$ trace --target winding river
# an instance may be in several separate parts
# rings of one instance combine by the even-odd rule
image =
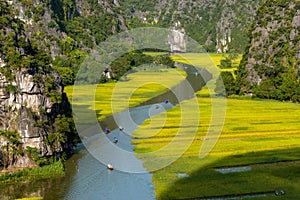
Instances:
[[[12,199],[26,197],[42,197],[47,200],[68,199],[76,200],[89,199],[103,199],[107,200],[122,199],[140,199],[147,200],[155,199],[154,187],[152,183],[152,175],[144,170],[144,173],[127,173],[116,170],[109,171],[106,166],[93,157],[85,148],[83,144],[78,146],[76,153],[66,162],[66,176],[62,177],[27,182],[0,186],[0,193],[1,199]],[[194,97],[194,93],[202,88],[207,81],[211,79],[211,75],[205,70],[182,64],[178,64],[177,66],[185,69],[188,77],[170,90],[163,94],[153,98],[134,108],[128,110],[132,119],[136,125],[134,126],[127,122],[124,122],[124,131],[119,130],[112,116],[100,122],[101,127],[110,127],[112,130],[110,134],[104,136],[113,141],[113,137],[118,137],[119,141],[116,145],[125,150],[129,151],[133,151],[131,134],[135,130],[136,126],[141,124],[148,118],[159,113],[171,108],[175,105],[184,100],[189,99]],[[101,142],[101,134],[94,134],[84,142],[91,144]],[[136,158],[132,158],[134,163],[138,167],[143,168],[142,161]],[[192,90],[187,90],[187,84],[191,85]],[[169,99],[170,103],[164,103],[164,99]],[[114,154],[110,152],[110,156],[119,156]],[[118,113],[119,117],[122,117],[122,113]]]

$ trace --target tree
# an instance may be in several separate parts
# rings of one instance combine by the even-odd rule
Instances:
[[[282,83],[279,88],[281,92],[280,91],[280,96],[277,97],[281,100],[286,100],[293,101],[293,99],[295,100],[294,96],[296,95],[297,87],[299,86],[297,78],[297,75],[295,71],[291,68],[289,68],[287,72],[281,75],[282,79]]]
[[[216,93],[218,95],[229,96],[237,93],[237,87],[236,82],[231,72],[221,72],[221,73],[216,82],[215,94]]]

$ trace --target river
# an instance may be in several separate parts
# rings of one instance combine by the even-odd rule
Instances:
[[[123,113],[117,114],[120,119],[124,113],[129,112],[135,126],[128,121],[123,122],[125,130],[120,132],[112,116],[100,122],[102,127],[109,127],[113,130],[108,134],[94,133],[84,141],[85,145],[80,144],[74,154],[66,163],[66,176],[60,177],[14,184],[0,186],[0,193],[1,199],[12,199],[26,197],[42,197],[47,200],[69,199],[76,200],[89,199],[103,199],[107,200],[122,199],[140,199],[147,200],[155,199],[154,187],[152,181],[152,175],[145,170],[144,173],[128,173],[117,170],[108,170],[106,166],[93,157],[85,148],[86,145],[99,145],[103,141],[100,137],[106,137],[111,140],[116,136],[119,139],[117,145],[121,148],[128,151],[133,151],[131,133],[148,118],[159,113],[171,108],[176,104],[184,100],[189,99],[194,97],[194,93],[202,88],[205,82],[211,79],[211,75],[205,70],[186,65],[178,65],[186,70],[187,74],[186,80],[181,82],[170,90],[163,94],[151,99],[137,107],[128,110]],[[143,169],[142,161],[133,156],[130,161],[129,165],[134,165],[138,168]],[[104,155],[109,155],[114,161],[118,155],[111,152]],[[103,154],[102,149],[93,148],[101,154]],[[186,89],[188,84],[192,85],[192,90]],[[164,99],[169,99],[170,103],[165,103]]]

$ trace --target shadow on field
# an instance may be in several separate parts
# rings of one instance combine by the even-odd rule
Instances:
[[[291,148],[293,149],[276,150],[268,151],[254,152],[227,157],[202,167],[188,175],[188,177],[178,178],[168,189],[158,196],[158,199],[243,199],[300,199],[300,148]],[[246,171],[223,173],[217,171],[215,169],[237,167],[246,167],[251,170]],[[196,159],[194,156],[189,159]],[[178,172],[177,177],[180,177]]]

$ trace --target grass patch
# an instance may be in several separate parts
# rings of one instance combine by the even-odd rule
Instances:
[[[1,175],[0,176],[0,184],[15,183],[13,182],[26,181],[33,180],[55,176],[60,176],[64,175],[64,167],[62,161],[58,161],[48,165],[44,166],[35,168],[27,168],[20,170],[18,170],[12,173],[7,173],[7,172]]]
[[[153,57],[163,55],[167,55],[170,53],[168,52],[143,52],[143,54],[153,56]]]
[[[203,159],[199,159],[199,150],[204,141],[205,136],[209,126],[211,113],[211,98],[199,97],[198,100],[200,112],[200,125],[192,125],[193,122],[186,127],[181,127],[179,123],[181,118],[180,104],[171,110],[167,111],[167,118],[164,126],[169,128],[158,129],[158,127],[155,128],[156,134],[153,135],[153,130],[149,129],[147,121],[135,131],[134,137],[141,138],[134,141],[136,155],[142,159],[145,167],[149,168],[157,156],[168,159],[173,156],[175,152],[179,150],[179,145],[174,147],[164,154],[153,154],[152,157],[140,153],[154,152],[164,147],[173,140],[179,129],[183,129],[185,137],[178,137],[178,144],[185,144],[188,140],[192,139],[192,143],[187,150],[177,161],[166,167],[153,173],[153,181],[155,185],[155,191],[158,199],[175,199],[216,196],[271,191],[279,189],[285,189],[286,195],[281,198],[290,199],[300,199],[300,163],[296,161],[300,159],[300,125],[299,121],[300,113],[300,109],[299,104],[284,102],[264,100],[255,100],[247,98],[229,98],[227,101],[227,113],[224,127],[221,135],[217,143],[208,156]],[[274,163],[274,165],[267,165],[267,167],[254,167],[252,171],[224,174],[219,173],[214,170],[215,167],[252,165],[263,163]],[[188,138],[188,134],[191,130],[191,126],[197,126],[198,130],[195,138]],[[153,117],[150,121],[154,122],[163,120],[163,115],[158,115]],[[183,179],[178,178],[177,173],[185,173],[191,176]],[[295,161],[279,165],[276,163],[281,161]],[[189,104],[188,100],[183,104]],[[266,199],[272,199],[272,197],[266,197]],[[148,134],[152,136],[147,138]]]

